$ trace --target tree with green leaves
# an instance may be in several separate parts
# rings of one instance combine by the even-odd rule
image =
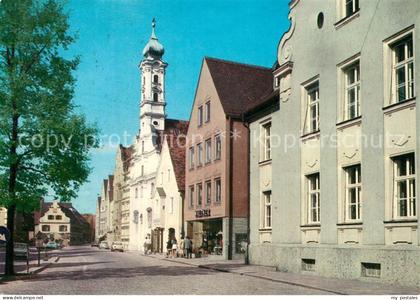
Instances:
[[[56,0],[1,0],[0,5],[0,206],[7,207],[7,226],[11,233],[11,239],[6,246],[6,262],[5,275],[14,274],[13,263],[13,239],[15,215],[18,212],[32,212],[38,208],[41,198],[52,193],[62,201],[68,201],[75,196],[81,184],[85,182],[90,171],[89,162],[89,151],[98,145],[98,133],[95,125],[88,124],[84,116],[76,112],[76,107],[73,101],[75,81],[74,74],[79,62],[79,58],[66,58],[62,55],[75,40],[75,36],[69,33],[69,18],[62,1]]]

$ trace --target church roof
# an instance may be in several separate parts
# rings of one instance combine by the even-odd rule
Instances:
[[[271,68],[268,68],[229,61],[213,58],[206,57],[205,59],[224,110],[227,115],[238,117],[250,107],[254,106],[258,101],[272,89],[273,81],[273,76]]]
[[[151,36],[148,43],[146,45],[143,50],[143,56],[146,58],[150,58],[148,57],[159,59],[163,56],[164,52],[164,48],[162,44],[159,42],[157,37],[155,33],[155,28],[156,24],[155,19],[153,19],[152,24],[152,31]]]

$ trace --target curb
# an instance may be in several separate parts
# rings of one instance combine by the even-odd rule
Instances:
[[[171,262],[195,267],[219,272],[228,273],[256,278],[266,280],[273,282],[281,283],[306,288],[308,288],[337,295],[348,295],[348,294],[340,292],[313,286],[309,285],[302,284],[290,281],[282,280],[275,279],[263,276],[258,275],[254,275],[247,273],[243,272],[239,272],[221,268],[216,267],[207,265],[199,264],[198,265],[186,262],[176,261],[164,258],[160,258],[155,256],[143,255],[141,256],[145,256],[157,259]]]
[[[33,270],[29,272],[30,275],[37,274],[43,271],[47,268],[54,263],[58,262],[58,261],[60,257],[58,255],[56,258],[52,257],[51,262],[49,262],[42,266],[38,267]]]

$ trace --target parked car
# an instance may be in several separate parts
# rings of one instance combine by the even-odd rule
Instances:
[[[46,245],[45,247],[48,249],[58,249],[59,247],[59,245],[54,241],[49,241]]]
[[[118,241],[114,241],[111,246],[111,249],[112,253],[114,251],[118,251],[122,252],[124,251],[123,244],[123,243]]]
[[[29,248],[27,244],[25,243],[14,243],[14,255],[16,259],[23,259],[27,260],[29,257]]]
[[[99,247],[99,246],[98,242],[92,242],[91,245],[91,247]]]
[[[100,241],[99,248],[102,249],[109,249],[109,246],[107,242],[106,241],[102,241],[101,243]]]

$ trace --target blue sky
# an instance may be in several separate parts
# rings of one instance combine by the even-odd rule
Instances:
[[[276,58],[278,41],[290,25],[287,18],[289,0],[100,0],[69,0],[67,5],[70,16],[71,31],[78,33],[78,41],[70,48],[70,55],[81,55],[81,63],[76,73],[77,81],[75,102],[90,122],[95,122],[103,135],[122,135],[126,132],[134,136],[139,130],[139,116],[140,78],[138,67],[141,57],[141,53],[150,36],[152,18],[156,17],[157,22],[156,33],[165,50],[164,60],[168,63],[166,82],[167,115],[171,118],[188,119],[203,57],[208,56],[271,67]],[[105,147],[92,152],[92,172],[89,178],[89,182],[82,186],[78,198],[73,201],[74,206],[82,213],[95,213],[96,199],[101,187],[102,180],[113,172],[115,157],[115,148]]]

